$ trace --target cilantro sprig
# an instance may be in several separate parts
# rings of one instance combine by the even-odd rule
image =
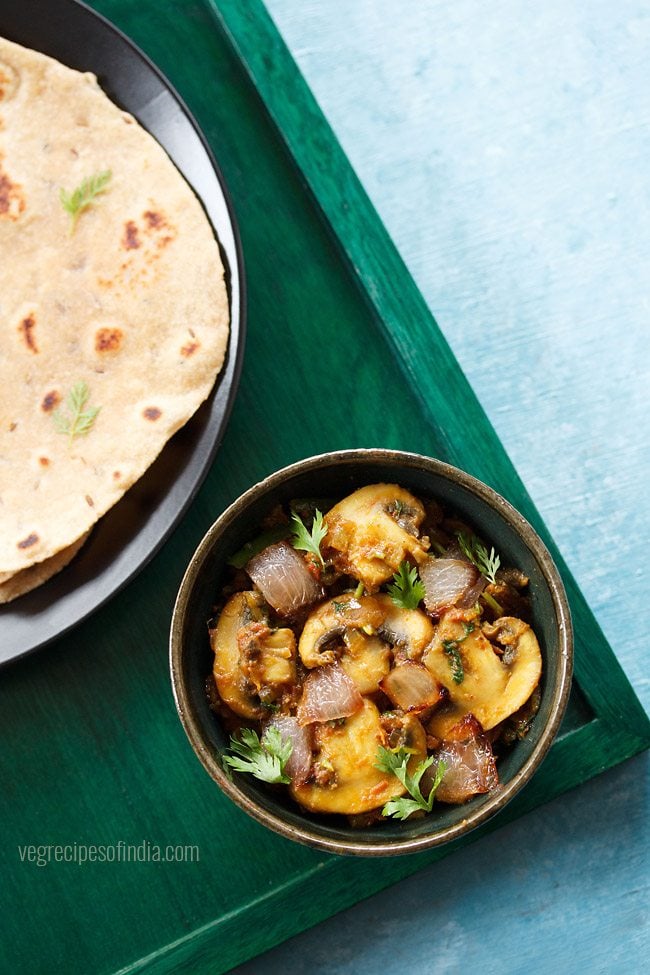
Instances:
[[[496,581],[496,573],[502,563],[493,546],[489,553],[486,546],[476,535],[461,531],[456,533],[460,547],[463,553],[476,567],[493,585]]]
[[[420,784],[423,774],[435,761],[434,756],[430,756],[419,763],[412,775],[408,770],[408,763],[412,756],[404,747],[394,751],[379,746],[375,767],[384,772],[395,775],[407,791],[410,797],[396,797],[389,800],[384,804],[382,811],[383,816],[405,820],[413,813],[420,810],[431,812],[435,794],[447,768],[446,764],[443,760],[438,761],[432,786],[427,799],[422,795]]]
[[[85,382],[81,381],[73,386],[66,399],[67,414],[59,408],[51,416],[58,432],[68,436],[70,445],[75,437],[86,435],[92,427],[101,407],[85,407],[90,395],[89,388]]]
[[[406,561],[402,561],[397,572],[393,576],[393,582],[388,588],[388,593],[395,604],[405,609],[416,609],[425,594],[424,584],[419,578],[417,568]]]
[[[70,192],[60,188],[60,201],[65,211],[69,214],[71,219],[70,228],[70,236],[75,232],[77,222],[83,211],[93,204],[97,196],[105,191],[112,175],[111,170],[104,170],[85,179],[77,188]]]
[[[327,532],[327,526],[323,524],[323,516],[320,510],[316,508],[311,531],[310,533],[301,518],[298,514],[292,513],[293,530],[293,536],[292,543],[294,548],[300,550],[307,552],[315,556],[320,562],[323,567],[325,562],[320,550],[320,546]]]
[[[289,784],[291,780],[285,773],[285,767],[292,751],[292,741],[282,739],[279,728],[271,726],[263,733],[261,740],[254,730],[246,728],[240,730],[239,737],[231,736],[229,749],[235,754],[223,756],[223,763],[236,771],[248,773],[261,780],[271,784],[280,783]]]

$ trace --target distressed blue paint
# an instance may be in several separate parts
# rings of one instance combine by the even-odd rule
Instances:
[[[458,0],[397,5],[391,0],[267,0],[267,5],[336,131],[591,605],[642,701],[650,709],[645,605],[649,594],[644,556],[650,542],[649,451],[650,383],[650,8],[640,0],[545,0],[544,4]],[[237,971],[259,975],[277,971],[343,973],[381,970],[386,975],[479,972],[484,975],[539,971],[635,973],[643,969],[650,945],[647,908],[647,758],[636,759]]]

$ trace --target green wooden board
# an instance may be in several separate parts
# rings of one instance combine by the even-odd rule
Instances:
[[[242,490],[275,468],[313,453],[342,447],[383,446],[419,451],[456,463],[495,486],[531,519],[553,550],[567,585],[577,634],[576,687],[563,729],[538,775],[505,811],[475,835],[481,835],[648,746],[649,723],[423,301],[261,4],[234,0],[98,0],[94,3],[149,54],[185,98],[220,160],[239,218],[248,273],[249,335],[240,391],[228,430],[206,483],[179,529],[138,579],[93,617],[54,645],[2,671],[0,687],[4,733],[0,764],[3,805],[0,971],[31,973],[211,973],[215,975],[452,851],[460,844],[411,857],[375,862],[322,855],[270,834],[227,801],[197,763],[176,716],[168,678],[167,641],[172,604],[183,570],[206,527]],[[18,844],[120,844],[198,845],[199,862],[23,863]]]

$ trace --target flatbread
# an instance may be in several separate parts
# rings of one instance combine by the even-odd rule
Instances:
[[[39,53],[0,39],[0,578],[4,587],[11,576],[72,546],[149,467],[169,438],[191,417],[210,392],[224,360],[229,329],[228,302],[218,244],[198,199],[157,142],[102,92],[94,75],[78,73]],[[70,195],[83,182],[110,171],[104,190],[80,213],[74,226],[59,197],[62,189]],[[68,397],[85,389],[84,411],[100,408],[85,432],[61,433],[74,418]]]
[[[30,592],[51,578],[69,564],[84,544],[89,534],[87,533],[71,545],[61,550],[53,556],[10,575],[0,581],[0,604],[8,603],[17,598]]]

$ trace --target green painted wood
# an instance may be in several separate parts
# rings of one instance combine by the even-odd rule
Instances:
[[[529,496],[418,289],[280,35],[260,0],[241,5],[237,0],[208,0],[217,21],[223,26],[304,177],[347,262],[348,268],[370,305],[376,322],[394,351],[396,363],[419,402],[420,413],[437,433],[440,457],[472,473],[498,490],[527,517],[548,545],[560,569],[570,598],[578,645],[575,673],[585,695],[598,714],[617,722],[622,711],[630,715],[630,724],[639,728],[641,736],[648,736],[649,722]],[[608,679],[603,681],[601,651],[608,656]],[[611,690],[615,674],[616,692]]]
[[[0,685],[3,731],[0,765],[2,804],[0,971],[30,973],[221,972],[457,848],[381,862],[337,858],[313,852],[272,835],[228,802],[196,761],[176,717],[168,679],[167,638],[172,604],[184,567],[205,529],[236,495],[269,471],[305,455],[333,448],[378,445],[415,450],[453,460],[501,488],[539,524],[524,491],[414,287],[260,5],[220,2],[234,49],[203,0],[96,0],[95,4],[151,56],[188,101],[222,165],[239,217],[248,272],[249,336],[241,387],[227,434],[205,484],[179,529],[141,576],[107,606],[53,646],[2,671]],[[578,681],[580,685],[563,730],[537,777],[485,833],[648,745],[648,723],[574,586],[570,597],[579,628]],[[21,861],[18,844],[120,844],[198,845],[200,860],[192,863],[115,862],[34,864]],[[436,366],[437,385],[422,389],[416,369],[419,355]],[[284,101],[293,107],[287,118],[277,114]],[[338,179],[318,180],[334,166]],[[463,425],[453,417],[463,403]],[[285,130],[283,141],[271,114]]]

